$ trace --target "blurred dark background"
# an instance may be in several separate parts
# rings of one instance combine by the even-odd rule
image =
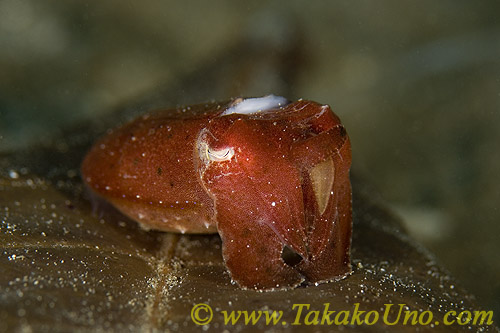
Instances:
[[[488,309],[500,313],[500,38],[500,1],[363,1],[307,3],[296,1],[194,1],[186,2],[164,1],[72,1],[0,0],[0,151],[14,151],[50,140],[64,130],[89,119],[96,119],[139,96],[161,87],[181,95],[194,89],[182,86],[182,78],[207,69],[213,86],[222,87],[224,97],[285,92],[289,98],[304,98],[330,104],[346,125],[353,144],[354,170],[372,183],[382,196],[403,218],[410,233],[434,253],[439,261]],[[211,92],[205,90],[175,101],[202,102]]]

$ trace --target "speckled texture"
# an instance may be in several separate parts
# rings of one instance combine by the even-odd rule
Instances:
[[[213,2],[148,2],[122,1],[119,6],[112,2],[0,1],[0,42],[5,46],[0,53],[0,150],[7,151],[43,142],[53,147],[40,159],[9,155],[9,163],[14,160],[18,174],[27,165],[36,166],[36,175],[59,177],[53,182],[62,187],[78,174],[78,167],[65,168],[66,158],[81,159],[81,155],[72,153],[74,144],[99,134],[123,121],[152,108],[225,99],[239,95],[256,96],[272,93],[290,97],[320,100],[331,105],[349,130],[353,147],[353,167],[375,184],[387,201],[401,213],[410,232],[434,252],[442,266],[448,268],[486,308],[500,312],[499,209],[499,155],[493,153],[500,149],[498,82],[500,45],[499,39],[498,1],[340,2],[319,2],[305,6],[300,2],[283,3],[264,1],[247,3],[230,1]],[[93,122],[91,126],[81,126],[76,136],[59,136],[68,129],[68,123],[84,123],[83,118]],[[103,114],[112,113],[115,105],[132,100],[136,101],[126,110],[104,119]],[[147,98],[134,99],[151,88],[156,90]]]

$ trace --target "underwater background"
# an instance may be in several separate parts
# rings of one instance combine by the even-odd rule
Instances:
[[[96,119],[159,88],[178,92],[179,96],[170,106],[183,102],[190,104],[204,101],[208,98],[230,98],[241,94],[254,96],[272,93],[282,94],[291,99],[302,98],[330,104],[346,126],[353,145],[353,170],[367,181],[402,218],[411,235],[432,252],[440,263],[474,295],[485,309],[500,313],[500,27],[499,1],[378,1],[325,2],[273,1],[192,1],[188,3],[169,1],[120,1],[80,2],[1,0],[0,5],[0,152],[17,151],[49,142],[65,130],[89,119]],[[219,94],[207,97],[202,83],[197,94],[195,80],[187,84],[184,78],[195,73],[210,73],[211,85],[219,88]]]

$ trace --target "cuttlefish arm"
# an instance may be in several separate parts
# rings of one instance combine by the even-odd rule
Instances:
[[[214,118],[200,137],[198,146],[201,153],[200,180],[214,200],[217,213],[217,229],[223,240],[223,257],[234,281],[243,286],[259,289],[269,289],[295,286],[303,282],[316,283],[339,279],[350,273],[351,195],[349,172],[351,159],[349,139],[339,120],[327,107],[311,102],[300,101],[261,115],[226,115],[220,118]],[[225,157],[213,159],[211,154]]]

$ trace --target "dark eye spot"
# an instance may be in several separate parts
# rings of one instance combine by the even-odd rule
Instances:
[[[163,168],[159,167],[157,169],[157,174],[160,175],[162,174],[162,169]]]
[[[281,255],[281,257],[286,264],[293,267],[300,263],[303,259],[301,255],[297,253],[289,247],[288,246],[284,246]]]

